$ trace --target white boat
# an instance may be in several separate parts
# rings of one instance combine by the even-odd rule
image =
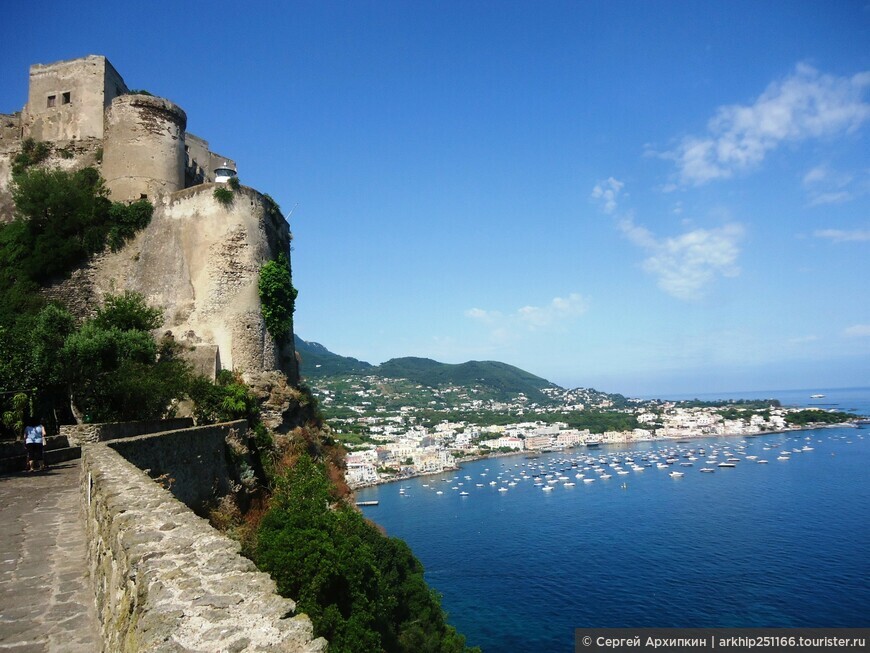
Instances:
[[[583,479],[584,483],[591,483],[595,482],[596,479],[592,478],[585,478]]]
[[[437,491],[436,492],[437,495],[442,495],[443,493],[443,492],[439,490]]]
[[[723,462],[718,464],[718,467],[723,468],[735,468],[736,464],[735,463],[727,462]]]
[[[683,477],[685,473],[676,471],[669,472],[669,476],[676,478]]]
[[[500,492],[507,492],[508,490],[508,488],[504,487],[502,487],[497,490]]]
[[[548,492],[553,491],[553,487],[551,486],[545,486],[541,489],[545,492]]]
[[[705,473],[713,473],[716,471],[712,468],[706,467],[700,469],[700,472]]]
[[[469,493],[465,491],[461,491],[459,494],[461,495],[459,496],[469,496]]]
[[[768,461],[765,459],[759,459],[758,461],[757,459],[757,464],[768,464]]]
[[[827,396],[824,394],[814,394],[810,395],[810,398],[817,399],[821,398],[825,398]]]
[[[564,487],[573,487],[577,484],[573,482],[564,482]]]

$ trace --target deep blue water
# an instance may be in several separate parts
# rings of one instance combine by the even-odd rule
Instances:
[[[364,510],[391,535],[405,539],[424,564],[428,582],[441,593],[452,624],[487,653],[526,651],[572,651],[574,627],[787,627],[792,626],[867,627],[870,620],[870,427],[822,429],[746,438],[708,438],[685,443],[617,445],[595,449],[596,457],[635,458],[672,448],[719,450],[721,461],[729,451],[742,460],[733,469],[717,468],[713,474],[698,473],[706,456],[694,462],[693,467],[652,468],[603,480],[592,470],[581,472],[598,480],[585,485],[565,460],[588,454],[584,448],[527,459],[522,455],[472,462],[457,472],[419,478],[358,491],[357,500],[378,499],[381,505]],[[806,393],[766,393],[789,404],[838,403],[839,407],[870,415],[870,389],[812,390],[829,396],[811,401]],[[545,492],[520,475],[530,464],[553,465],[578,484]],[[776,457],[783,448],[802,450],[783,462]],[[683,478],[668,477],[671,468],[686,472]],[[749,455],[769,460],[758,465]],[[504,483],[517,476],[514,487]]]

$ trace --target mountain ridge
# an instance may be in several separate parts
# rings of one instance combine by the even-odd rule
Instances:
[[[560,388],[556,384],[517,367],[498,361],[468,361],[456,364],[445,363],[422,357],[397,357],[375,366],[367,362],[333,353],[320,343],[306,341],[295,335],[296,349],[301,359],[300,372],[302,376],[314,379],[340,375],[375,375],[390,378],[403,378],[432,388],[444,385],[457,385],[469,387],[477,385],[486,387],[502,395],[516,395],[521,393],[532,399],[544,399],[543,388]]]

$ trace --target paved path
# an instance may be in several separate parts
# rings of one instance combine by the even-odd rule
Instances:
[[[76,460],[57,465],[45,473],[0,475],[0,653],[97,653],[100,649],[99,630],[87,568],[84,526],[81,513],[78,481],[80,462]]]

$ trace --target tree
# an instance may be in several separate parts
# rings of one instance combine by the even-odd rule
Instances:
[[[259,567],[268,571],[276,581],[280,593],[295,598],[299,610],[307,613],[315,626],[315,633],[329,640],[331,653],[355,653],[359,651],[410,653],[466,653],[464,638],[447,624],[437,596],[425,583],[422,566],[403,541],[384,536],[351,507],[335,500],[326,472],[305,453],[276,482],[270,507],[259,526],[255,558]]]
[[[169,412],[172,400],[179,398],[186,393],[190,383],[190,366],[179,357],[178,345],[167,339],[157,343],[149,330],[159,325],[162,319],[160,310],[147,307],[141,295],[128,292],[121,295],[110,295],[95,317],[65,339],[58,355],[73,404],[92,421],[124,421],[164,417]]]
[[[103,306],[98,310],[93,322],[97,326],[104,329],[116,328],[123,331],[137,330],[142,331],[152,331],[160,327],[162,320],[162,311],[157,308],[148,306],[142,295],[128,290],[119,295],[109,295],[105,298]]]

